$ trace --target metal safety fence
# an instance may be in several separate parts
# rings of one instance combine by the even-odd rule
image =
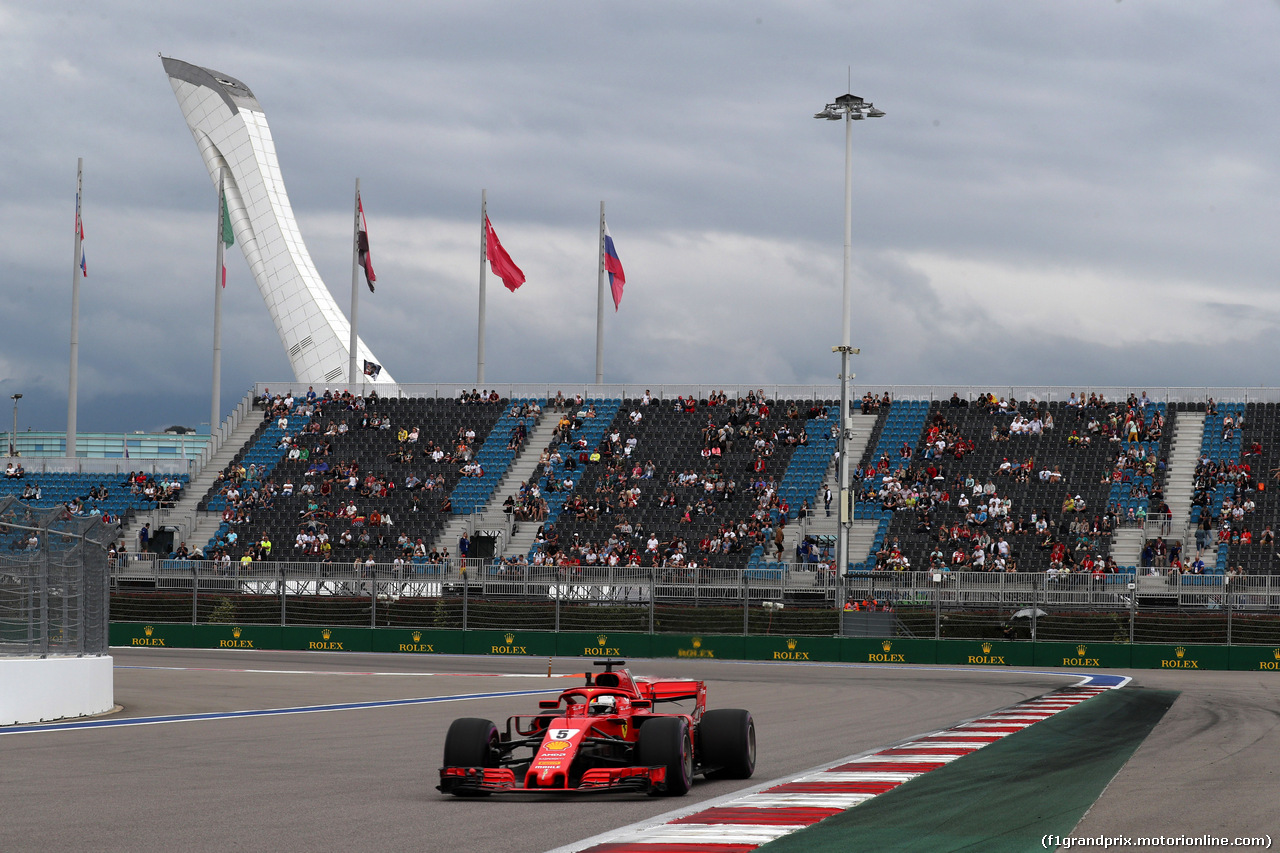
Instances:
[[[851,634],[939,638],[1141,642],[1180,637],[1191,643],[1280,642],[1280,577],[1264,576],[926,572],[875,572],[841,576],[803,564],[776,563],[753,569],[503,565],[476,559],[417,564],[352,564],[281,562],[228,563],[127,558],[117,561],[111,571],[117,620],[294,625],[344,624],[377,627],[668,632]]]
[[[110,616],[110,586],[107,550],[115,532],[96,517],[77,517],[61,509],[35,509],[10,497],[0,499],[0,656],[96,655],[107,653]]]

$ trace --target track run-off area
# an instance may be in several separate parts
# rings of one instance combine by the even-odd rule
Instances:
[[[346,850],[535,851],[708,850],[1043,850],[1044,836],[1280,836],[1280,681],[1269,673],[1125,671],[1091,685],[1076,671],[673,660],[629,660],[634,674],[701,678],[708,682],[708,708],[742,707],[754,714],[760,743],[756,775],[748,781],[698,781],[683,799],[635,796],[457,799],[435,791],[445,731],[456,716],[485,717],[502,726],[508,715],[532,711],[538,700],[575,684],[587,659],[114,649],[117,713],[90,720],[0,729],[0,818],[8,850]],[[762,821],[758,808],[790,809]]]

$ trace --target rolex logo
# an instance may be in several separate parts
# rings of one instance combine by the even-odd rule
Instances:
[[[599,634],[596,638],[600,646],[604,646],[607,641],[607,635],[603,634]]]
[[[144,634],[148,637],[152,636],[154,629],[152,625],[146,625],[144,628]],[[1280,657],[1279,653],[1276,657]]]
[[[695,649],[701,647],[702,643],[702,639],[698,637],[694,637],[692,640],[692,645]]]
[[[992,650],[993,646],[990,642],[982,642],[981,647],[983,654],[989,654]]]
[[[326,628],[321,631],[323,639],[327,641],[332,637],[332,633],[331,629]]]
[[[886,640],[882,642],[882,647],[883,651],[887,653],[891,650],[892,644],[890,640]]]
[[[232,633],[234,638],[240,638],[242,633],[242,629],[238,626],[233,628]]]
[[[1078,655],[1083,657],[1086,653],[1087,649],[1086,645],[1081,644],[1076,647],[1077,653]]]
[[[1186,651],[1185,647],[1180,646],[1175,649],[1175,653],[1176,657],[1180,659],[1185,657]]]
[[[412,634],[413,641],[416,643],[420,642],[423,634],[419,631],[413,631]]]
[[[1273,650],[1273,654],[1275,658],[1275,659],[1280,660],[1280,648],[1278,648]]]
[[[796,639],[787,639],[786,642],[787,648],[794,651],[797,646],[798,642]]]
[[[505,642],[509,645],[514,643],[515,637],[514,633],[509,632],[504,635]]]

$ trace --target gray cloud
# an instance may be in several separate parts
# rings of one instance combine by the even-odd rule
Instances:
[[[1,209],[10,237],[0,250],[5,335],[0,340],[0,395],[24,390],[24,423],[60,430],[65,414],[72,199],[75,157],[85,156],[88,277],[82,290],[81,429],[133,429],[207,420],[212,270],[209,183],[157,59],[157,51],[239,76],[265,105],[302,234],[341,306],[348,304],[347,212],[354,177],[361,176],[382,287],[361,303],[361,332],[398,379],[470,382],[474,375],[478,189],[488,187],[494,224],[531,282],[514,297],[490,283],[488,377],[493,381],[590,382],[594,371],[595,215],[602,197],[630,280],[621,312],[607,317],[606,379],[631,381],[832,382],[836,368],[828,347],[839,338],[843,128],[809,117],[843,89],[848,64],[855,89],[889,114],[854,127],[854,239],[859,381],[875,383],[1046,383],[1255,384],[1276,345],[1280,177],[1271,96],[1277,82],[1280,12],[1275,4],[972,2],[610,4],[558,3],[308,4],[305,17],[290,7],[241,2],[206,5],[105,2],[0,3],[0,69],[7,78],[0,138]],[[224,395],[229,406],[254,381],[286,377],[287,362],[241,258],[232,258],[225,306]]]

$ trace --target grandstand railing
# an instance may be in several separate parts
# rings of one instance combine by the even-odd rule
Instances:
[[[1204,403],[1210,396],[1217,402],[1280,402],[1280,387],[1214,386],[1099,386],[1083,384],[1071,386],[889,385],[858,385],[858,392],[870,392],[879,396],[888,393],[892,399],[947,401],[955,393],[963,400],[971,402],[988,393],[1025,400],[1033,397],[1041,402],[1065,402],[1072,393],[1088,398],[1091,394],[1101,394],[1109,401],[1123,401],[1131,393],[1140,396],[1144,391],[1151,402],[1184,403]],[[612,398],[639,399],[648,391],[655,399],[672,400],[679,396],[702,398],[721,390],[733,398],[762,390],[767,399],[839,399],[838,385],[788,385],[715,383],[703,384],[679,383],[577,384],[513,383],[490,385],[485,390],[496,390],[502,398],[523,397],[553,399],[558,391],[570,399],[577,393],[588,399]],[[330,390],[346,389],[362,395],[375,390],[380,396],[452,398],[475,387],[475,382],[450,382],[446,383],[329,385]],[[305,383],[293,381],[257,382],[253,394],[258,397],[269,388],[301,391]]]
[[[1143,527],[1143,531],[1145,539],[1162,538],[1169,538],[1175,536],[1182,537],[1183,530],[1173,531],[1173,514],[1151,513],[1146,516]]]
[[[363,565],[313,562],[263,561],[249,563],[163,559],[145,555],[129,555],[114,561],[110,575],[115,589],[192,590],[194,594],[295,595],[367,597],[371,595],[434,598],[459,595],[536,600],[646,601],[653,599],[697,605],[731,601],[794,601],[800,605],[843,609],[847,603],[872,599],[883,604],[923,604],[981,610],[1033,607],[1125,609],[1144,606],[1136,598],[1158,596],[1164,605],[1213,608],[1224,606],[1228,596],[1238,609],[1280,610],[1280,576],[1170,575],[1137,578],[1132,572],[1094,576],[1089,574],[875,571],[842,577],[806,564],[772,563],[765,568],[748,569],[509,565],[476,558],[451,559],[447,562]]]
[[[204,468],[219,451],[244,419],[254,411],[254,398],[260,394],[263,386],[259,385],[247,392],[240,402],[228,415],[217,429],[211,430],[211,439],[208,443],[205,450],[195,461],[190,471],[191,479],[195,480]]]
[[[179,458],[170,459],[148,458],[143,459],[109,458],[22,457],[0,456],[0,468],[11,462],[23,465],[26,478],[38,477],[44,474],[64,473],[111,474],[125,474],[139,471],[149,474],[187,474],[190,467],[186,460]]]

